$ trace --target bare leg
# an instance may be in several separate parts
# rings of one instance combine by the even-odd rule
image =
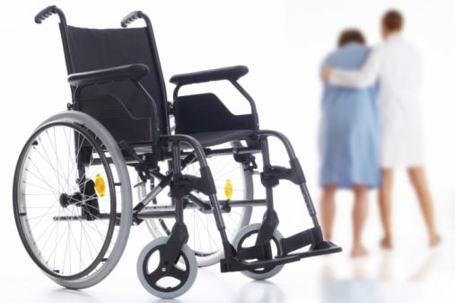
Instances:
[[[393,245],[391,225],[391,212],[392,190],[393,176],[393,172],[391,168],[381,168],[382,180],[382,185],[378,192],[379,207],[384,234],[384,236],[380,244],[382,248],[387,249],[392,249]]]
[[[368,253],[366,249],[362,243],[362,234],[366,220],[368,212],[368,188],[365,186],[357,184],[353,186],[354,192],[355,197],[353,210],[352,214],[353,228],[353,244],[352,248],[351,257],[360,257],[368,255]]]
[[[324,187],[321,199],[321,223],[324,235],[325,240],[332,240],[332,233],[333,225],[335,214],[335,199],[334,199],[337,188],[337,184],[329,184]]]
[[[408,168],[408,173],[409,177],[419,201],[420,206],[424,219],[427,229],[429,237],[429,243],[430,247],[436,246],[441,242],[440,236],[436,233],[434,214],[433,209],[433,205],[429,189],[428,188],[424,167],[420,166]]]

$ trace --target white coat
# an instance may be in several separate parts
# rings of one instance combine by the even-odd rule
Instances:
[[[421,62],[419,54],[414,47],[399,35],[395,34],[388,37],[386,41],[374,49],[361,69],[357,71],[346,71],[335,69],[331,71],[329,82],[334,85],[357,88],[366,87],[376,82],[380,83],[378,95],[381,139],[381,167],[390,168],[401,166],[408,167],[422,165],[423,161],[422,126],[419,99],[419,93],[421,73]]]

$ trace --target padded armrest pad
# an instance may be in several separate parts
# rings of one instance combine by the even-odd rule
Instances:
[[[228,67],[196,72],[184,74],[175,75],[170,78],[170,82],[178,85],[182,85],[205,82],[223,80],[227,80],[236,81],[241,77],[247,74],[249,70],[246,66],[231,66],[233,67]]]
[[[70,85],[75,86],[80,86],[113,82],[119,81],[130,80],[138,81],[149,72],[149,68],[144,64],[133,64],[129,65],[126,65],[109,68],[90,71],[86,72],[70,74],[68,77],[68,81]]]

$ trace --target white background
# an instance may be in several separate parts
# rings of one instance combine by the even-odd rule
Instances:
[[[148,14],[154,26],[165,79],[169,79],[173,74],[239,64],[247,65],[251,72],[240,81],[256,100],[262,127],[281,131],[291,139],[306,173],[310,190],[316,203],[319,196],[318,179],[317,134],[321,86],[318,74],[320,63],[324,56],[335,47],[338,34],[345,27],[357,27],[365,33],[369,44],[380,43],[379,22],[382,12],[391,7],[401,9],[406,18],[405,34],[420,50],[424,59],[424,82],[421,93],[425,123],[426,165],[434,199],[438,226],[445,240],[445,249],[453,254],[452,240],[455,229],[455,188],[453,180],[455,161],[453,71],[455,67],[455,6],[450,0],[414,1],[347,0],[227,1],[144,1],[37,1],[1,1],[0,33],[1,113],[2,165],[0,187],[2,206],[0,210],[0,295],[17,296],[19,302],[33,302],[35,295],[42,299],[100,301],[110,291],[110,302],[115,299],[116,286],[125,293],[125,279],[141,300],[148,301],[148,296],[140,287],[133,270],[137,254],[149,240],[144,228],[134,230],[125,259],[115,275],[90,291],[74,294],[66,294],[44,277],[26,255],[14,226],[11,196],[14,167],[22,146],[35,127],[50,115],[65,109],[70,97],[56,16],[37,26],[33,21],[34,15],[47,5],[56,4],[65,11],[69,24],[84,27],[117,27],[122,17],[134,10],[141,10]],[[426,249],[426,236],[415,199],[403,171],[398,171],[394,209],[398,251],[407,254]],[[308,222],[298,192],[286,185],[277,198],[282,229],[285,233],[301,223],[303,229]],[[320,262],[310,260],[304,265],[294,265],[298,270],[281,273],[281,288],[274,292],[274,300],[291,302],[304,297],[295,281],[318,270],[314,265],[306,274],[305,267]],[[240,296],[230,296],[244,285],[252,285],[245,279],[236,280],[239,274],[220,275],[215,266],[212,271],[204,272],[202,279],[213,282],[227,294],[222,301],[251,302]],[[350,219],[351,195],[346,192],[339,196],[335,238],[348,252],[350,245]],[[365,236],[374,260],[380,233],[375,195],[371,192],[371,218],[368,222]],[[205,288],[197,283],[187,295],[193,302]],[[273,144],[274,160],[284,163],[283,149]],[[309,301],[318,302],[326,297],[310,290]],[[215,302],[219,296],[205,297],[206,302]],[[172,96],[172,85],[168,85],[168,95]],[[131,297],[120,297],[123,302]]]

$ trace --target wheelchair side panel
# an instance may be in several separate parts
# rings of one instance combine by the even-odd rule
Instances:
[[[180,96],[174,102],[174,111],[176,122],[176,133],[189,134],[207,132],[224,131],[241,130],[254,129],[253,117],[251,114],[243,115],[234,115],[229,110],[216,95],[209,93],[203,94]]]

